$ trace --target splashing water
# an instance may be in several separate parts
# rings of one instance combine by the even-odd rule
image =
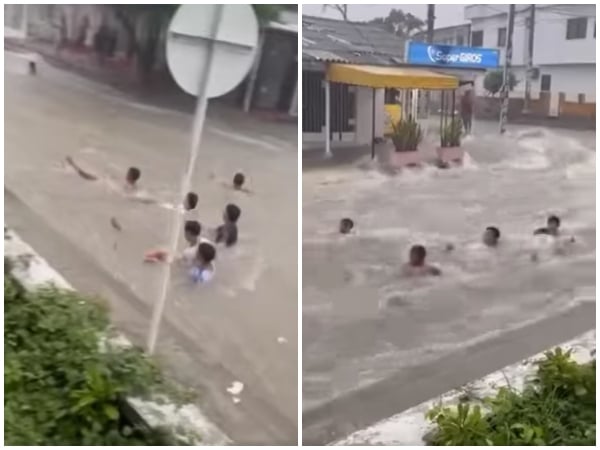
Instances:
[[[468,155],[462,168],[409,170],[392,177],[356,169],[309,172],[303,178],[303,292],[305,407],[313,406],[342,393],[382,379],[401,368],[438,357],[447,352],[551,316],[582,301],[595,301],[595,158],[594,135],[532,128],[502,135],[481,132],[463,141]],[[412,244],[426,244],[429,262],[441,268],[444,276],[436,279],[403,279],[399,273]],[[553,239],[533,238],[533,229],[544,226],[549,213],[561,216],[563,236],[577,238],[573,245],[557,244]],[[492,250],[479,243],[485,227],[492,225],[501,228],[501,246]],[[348,216],[356,222],[356,234],[342,237],[335,232],[340,218]],[[536,251],[539,257],[535,262],[530,255]],[[336,183],[321,184],[335,177]]]

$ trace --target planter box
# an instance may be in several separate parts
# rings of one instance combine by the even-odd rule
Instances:
[[[390,161],[391,165],[396,168],[400,168],[412,166],[417,166],[421,165],[421,154],[417,151],[411,151],[399,152],[394,150],[391,152]]]
[[[464,156],[464,149],[461,147],[439,147],[436,149],[438,157],[442,162],[447,163],[455,163],[462,164]]]

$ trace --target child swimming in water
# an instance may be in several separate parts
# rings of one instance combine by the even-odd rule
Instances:
[[[426,257],[427,253],[425,247],[421,245],[415,245],[411,247],[409,254],[409,262],[404,265],[403,270],[404,274],[408,276],[437,276],[441,275],[441,270],[436,267],[426,264]]]

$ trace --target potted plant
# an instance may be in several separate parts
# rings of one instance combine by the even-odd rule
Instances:
[[[415,119],[409,116],[407,119],[401,119],[395,123],[392,123],[392,133],[391,137],[395,150],[392,154],[391,161],[394,166],[399,167],[418,165],[421,163],[420,156],[418,150],[418,146],[422,140],[423,136],[421,127]]]
[[[441,146],[437,148],[437,153],[439,160],[442,164],[455,163],[462,163],[464,155],[464,151],[461,146],[461,141],[463,126],[462,121],[458,118],[454,118],[442,129],[441,136]]]

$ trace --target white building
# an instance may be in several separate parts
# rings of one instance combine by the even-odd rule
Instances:
[[[549,91],[554,96],[561,92],[565,93],[568,101],[582,102],[584,94],[584,102],[595,102],[596,78],[595,71],[596,57],[595,4],[539,4],[535,6],[533,65],[536,69],[532,86],[532,96],[536,98],[540,91]],[[471,21],[471,45],[489,48],[497,48],[501,50],[501,64],[504,63],[507,24],[509,5],[493,4],[478,4],[465,7],[465,19]],[[513,72],[519,82],[511,96],[522,97],[525,87],[525,72],[528,46],[530,5],[516,5],[516,13],[513,40]],[[483,95],[483,77],[479,77],[476,87],[478,94]]]

